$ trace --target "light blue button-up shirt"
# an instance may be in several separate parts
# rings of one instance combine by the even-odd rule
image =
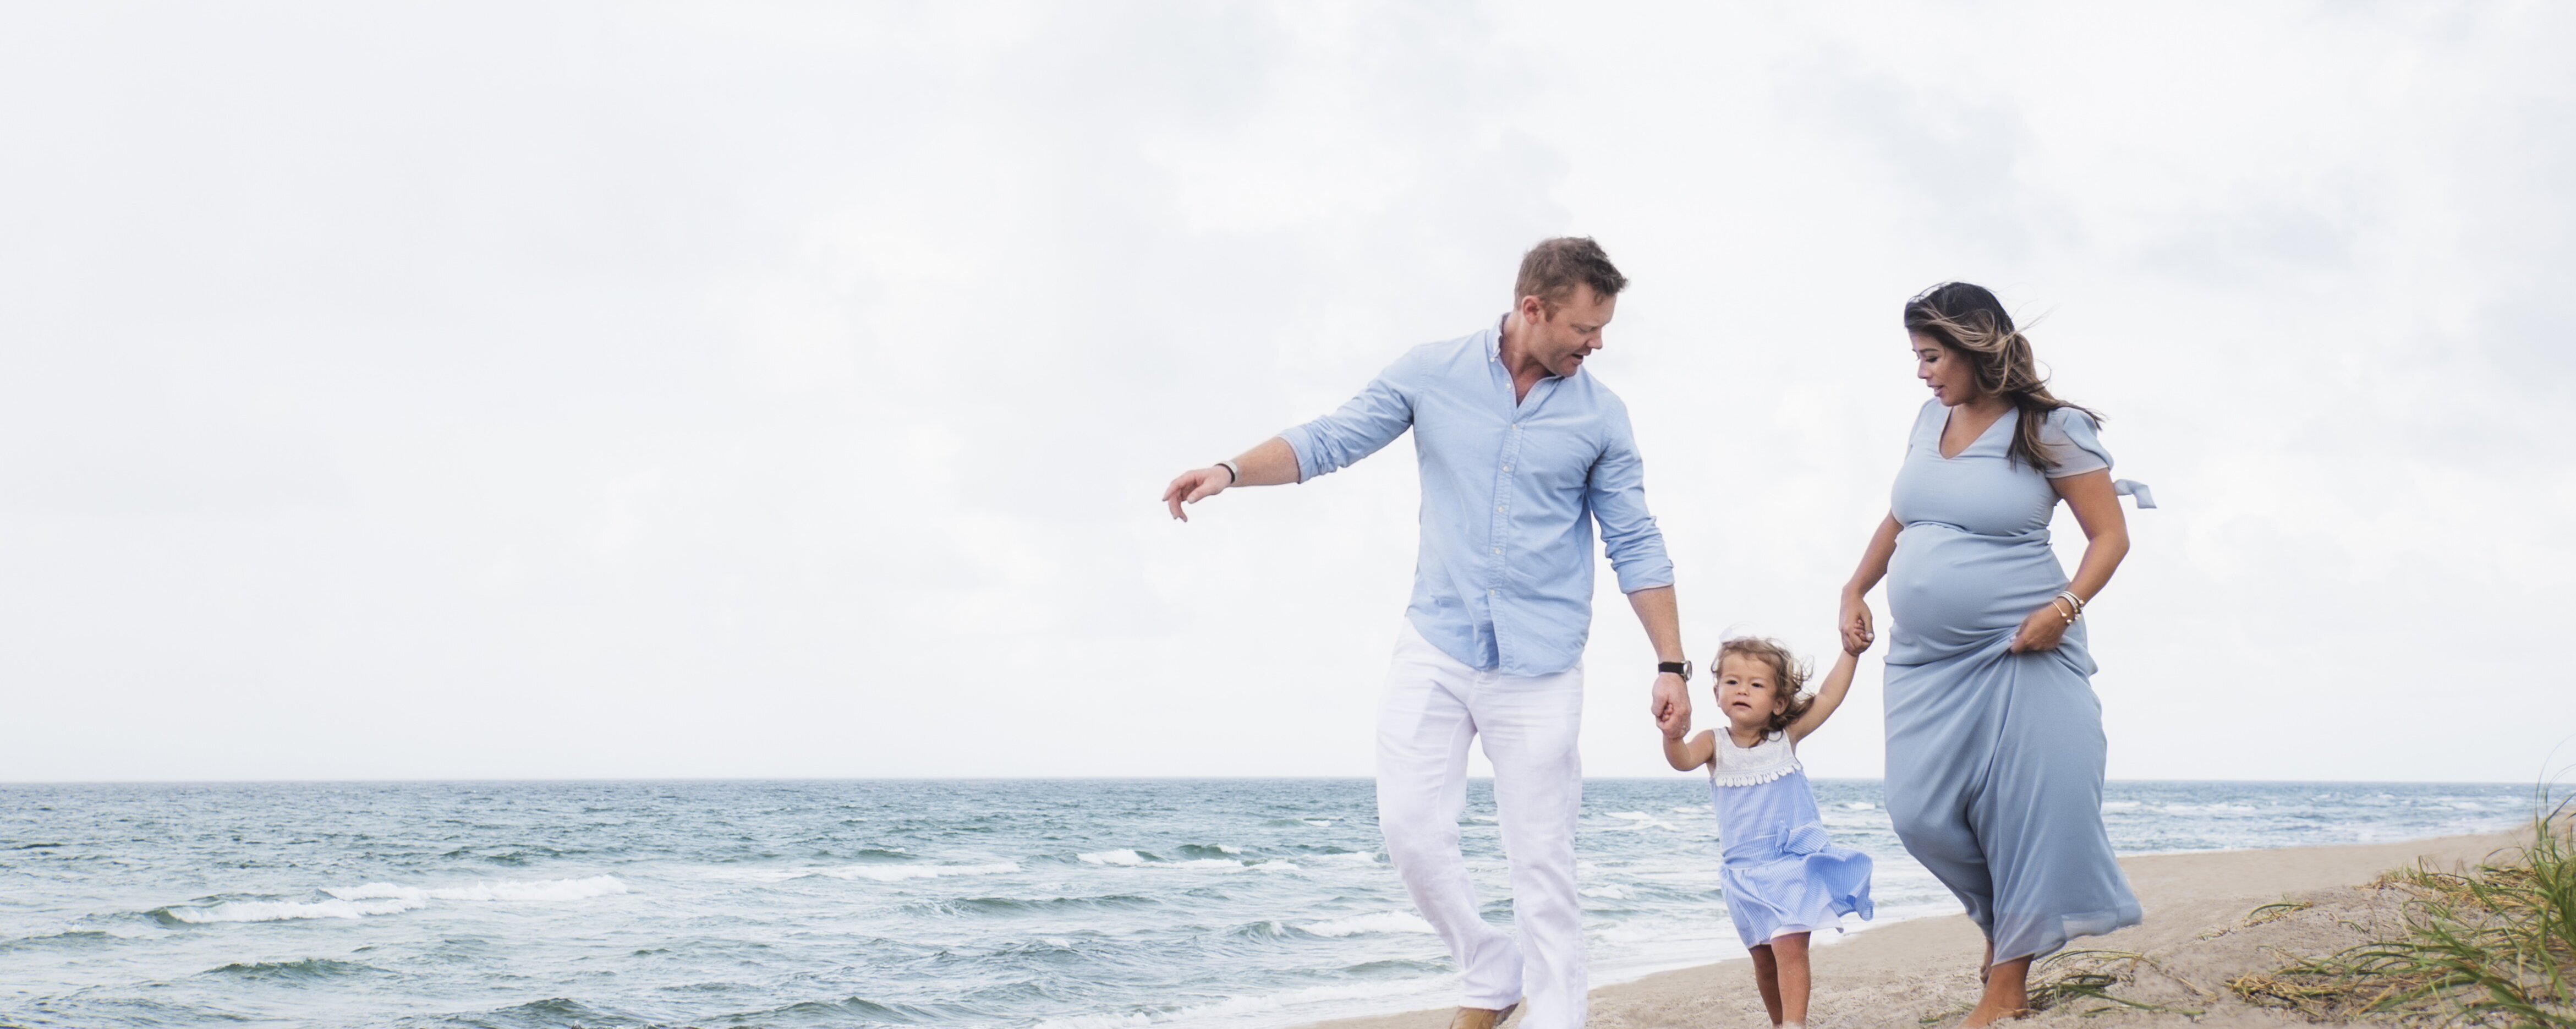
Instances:
[[[1349,466],[1413,428],[1421,476],[1420,548],[1408,620],[1427,640],[1468,666],[1515,675],[1548,675],[1576,665],[1588,638],[1593,590],[1592,527],[1595,521],[1623,593],[1672,584],[1672,567],[1644,497],[1642,465],[1624,404],[1590,373],[1542,379],[1516,404],[1511,376],[1499,359],[1499,325],[1459,339],[1422,345],[1407,352],[1339,410],[1281,434],[1297,455],[1300,482]]]

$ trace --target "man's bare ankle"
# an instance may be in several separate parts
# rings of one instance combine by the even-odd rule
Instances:
[[[1462,1005],[1454,1013],[1449,1029],[1498,1029],[1510,1020],[1522,1004],[1517,1001],[1499,1008],[1481,1008]]]

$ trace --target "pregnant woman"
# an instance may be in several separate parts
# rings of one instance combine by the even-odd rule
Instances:
[[[2030,963],[2076,938],[2137,924],[2142,912],[2116,862],[2099,815],[2107,746],[2081,614],[2112,575],[2129,546],[2118,495],[2133,494],[2142,508],[2154,505],[2142,486],[2112,479],[2092,411],[2053,398],[2037,371],[2030,344],[1988,289],[1949,282],[1908,301],[1903,313],[1919,376],[1933,392],[1914,424],[1887,517],[1873,536],[1842,598],[1841,629],[1854,647],[1873,631],[1865,594],[1885,577],[1893,622],[1886,671],[1886,804],[1902,843],[1955,893],[1987,937],[1984,995],[1962,1025],[1982,1026],[2023,1013]],[[2066,501],[2089,540],[2083,561],[2070,582],[2050,548],[2048,526],[2058,500]]]

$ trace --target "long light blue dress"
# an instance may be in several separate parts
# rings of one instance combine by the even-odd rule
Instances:
[[[1839,927],[1840,915],[1856,913],[1866,920],[1875,914],[1869,894],[1872,860],[1860,851],[1832,845],[1792,744],[1777,732],[1752,748],[1736,747],[1723,729],[1716,732],[1716,751],[1709,763],[1713,804],[1719,826],[1722,855],[1720,881],[1731,917],[1746,948],[1768,945],[1778,935]]]
[[[2116,862],[2099,814],[2107,744],[2089,677],[2095,670],[2082,620],[2070,627],[2054,650],[2014,654],[2008,648],[2021,622],[2069,584],[2049,544],[2048,526],[2058,499],[2048,479],[2107,469],[2112,465],[2090,419],[2068,408],[2051,412],[2040,436],[2058,466],[2045,473],[2007,457],[2019,412],[2007,413],[1954,459],[1940,456],[1948,408],[1931,401],[1917,417],[1890,508],[1902,527],[1886,578],[1892,626],[1885,678],[1887,747],[1886,802],[1896,831],[1909,852],[1955,893],[1992,943],[1996,962],[2052,954],[2076,936],[2104,933],[2140,922],[2141,910]],[[2143,487],[2122,481],[2115,489],[2153,507]]]

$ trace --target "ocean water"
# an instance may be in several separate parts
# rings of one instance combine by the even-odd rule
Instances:
[[[1410,910],[1380,848],[1370,784],[1362,780],[1155,780],[143,785],[0,786],[0,1026],[931,1026],[1081,1029],[1158,1026],[1262,1027],[1451,1002],[1453,975],[1440,943]],[[1704,779],[1591,780],[1577,847],[1596,984],[1740,955],[1717,887],[1714,831]],[[2507,828],[2528,820],[2532,789],[2511,785],[2113,782],[2103,812],[2123,853],[2304,846],[2406,839]],[[1820,781],[1817,796],[1838,841],[1874,855],[1879,922],[1956,911],[1955,903],[1895,842],[1875,781]],[[1490,791],[1472,787],[1463,842],[1491,919],[1510,918]]]

